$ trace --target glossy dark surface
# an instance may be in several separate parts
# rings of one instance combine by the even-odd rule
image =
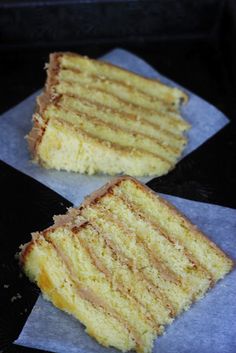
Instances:
[[[71,50],[93,57],[98,57],[117,46],[127,49],[142,57],[163,74],[169,77],[213,104],[227,115],[231,122],[215,136],[180,162],[174,170],[166,176],[152,180],[147,184],[154,190],[195,200],[236,208],[236,102],[235,95],[236,81],[235,58],[235,1],[199,1],[194,5],[188,6],[189,2],[157,1],[95,1],[95,5],[90,2],[76,1],[48,1],[40,2],[32,1],[0,1],[1,16],[0,21],[1,36],[0,51],[0,68],[1,86],[0,113],[4,112],[44,85],[45,76],[44,65],[50,52],[58,50]],[[9,345],[18,335],[38,295],[38,289],[24,277],[19,277],[18,264],[14,256],[20,244],[29,240],[31,231],[43,229],[52,223],[52,215],[65,212],[70,203],[44,186],[1,162],[0,167],[1,208],[0,219],[0,350],[4,348],[4,352],[38,352],[40,351]],[[68,27],[55,32],[56,17],[59,12],[59,22],[67,20]],[[80,23],[75,21],[77,14],[73,15],[73,9],[81,10],[80,14],[88,14],[87,18],[83,15]],[[33,30],[29,31],[31,25],[30,12],[34,18],[38,17]],[[45,27],[46,16],[52,16],[53,22]],[[16,17],[20,31],[17,34],[13,23]],[[144,21],[137,25],[141,14],[145,11]],[[73,26],[78,26],[77,33],[73,32]],[[62,6],[66,6],[67,10],[63,11]],[[16,300],[11,299],[20,294]],[[44,20],[41,13],[45,13]]]

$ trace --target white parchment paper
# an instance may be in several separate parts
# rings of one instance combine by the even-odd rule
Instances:
[[[36,92],[21,103],[1,116],[0,121],[0,159],[49,187],[74,203],[78,204],[82,201],[83,197],[110,180],[109,176],[103,175],[89,176],[65,172],[61,171],[47,170],[31,162],[24,136],[29,132],[32,126],[31,120],[35,105],[35,99],[39,92]],[[228,119],[217,109],[192,93],[185,90],[188,94],[190,98],[187,105],[183,107],[183,116],[193,126],[188,134],[189,138],[189,142],[183,154],[182,158],[198,147],[228,123]],[[179,86],[157,72],[149,65],[141,59],[130,53],[121,49],[116,49],[103,57],[103,59],[130,70],[151,78],[157,78],[164,82],[174,86]],[[150,181],[150,177],[138,178],[144,182]]]
[[[196,303],[186,312],[179,317],[168,327],[165,334],[156,340],[153,353],[236,353],[236,271],[234,270],[216,285],[203,299]],[[114,353],[119,351],[112,349],[104,348],[86,334],[83,326],[71,316],[64,313],[45,300],[40,296],[26,323],[24,328],[16,343],[21,345],[48,350],[53,352],[68,353]],[[192,222],[197,225],[217,244],[236,261],[236,210],[214,205],[195,202],[171,196],[163,195],[189,217]]]

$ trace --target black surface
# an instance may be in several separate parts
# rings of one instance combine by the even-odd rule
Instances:
[[[199,148],[179,162],[175,169],[167,175],[153,180],[148,183],[148,186],[159,192],[165,193],[198,201],[218,204],[222,206],[236,208],[235,188],[236,186],[236,167],[235,169],[236,153],[235,145],[236,137],[236,124],[231,122],[227,127],[223,129]]]
[[[155,38],[198,36],[208,36],[217,30],[225,1],[219,0],[183,0],[179,1],[173,0],[99,0],[58,1],[54,0],[40,1],[17,1],[0,1],[0,7],[2,19],[0,23],[0,37],[2,44],[9,46],[20,45],[51,45],[57,43],[71,45],[75,43],[99,42],[136,41],[143,41]]]
[[[142,57],[159,71],[205,99],[224,112],[231,120],[230,124],[198,149],[182,160],[172,172],[165,176],[150,181],[148,185],[157,191],[205,202],[209,202],[236,208],[236,106],[235,91],[236,87],[235,52],[236,35],[235,26],[236,6],[234,0],[224,1],[209,0],[196,2],[182,1],[95,1],[95,5],[88,1],[19,1],[0,1],[0,69],[1,85],[0,114],[10,108],[44,85],[45,76],[44,64],[48,59],[48,53],[57,50],[70,50],[97,57],[118,46],[129,50]],[[21,174],[3,163],[0,163],[1,213],[0,234],[0,350],[4,347],[4,352],[40,352],[35,350],[9,345],[17,336],[39,292],[25,277],[19,278],[18,264],[14,257],[19,245],[30,239],[29,233],[46,227],[51,223],[53,214],[63,213],[71,203],[39,183]],[[18,293],[23,297],[11,302],[11,298]],[[141,13],[144,21],[139,21]],[[77,20],[80,12],[81,20]],[[4,285],[11,285],[4,289]]]
[[[11,342],[17,338],[34,304],[39,292],[36,286],[28,281],[28,279],[21,273],[15,255],[19,250],[19,246],[27,242],[31,239],[30,233],[36,231],[44,229],[52,224],[52,218],[54,214],[66,213],[66,208],[72,205],[67,201],[57,194],[41,184],[1,162],[0,163],[0,192],[1,196],[0,225],[0,311],[0,349],[6,347]],[[24,352],[18,348],[14,352]],[[6,352],[12,351],[7,349]]]

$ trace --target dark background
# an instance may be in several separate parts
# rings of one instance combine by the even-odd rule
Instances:
[[[50,52],[58,50],[70,50],[93,57],[97,57],[116,47],[122,47],[140,56],[162,73],[185,87],[214,105],[226,114],[230,120],[229,124],[201,147],[182,160],[173,171],[166,176],[154,179],[147,184],[154,190],[200,201],[236,208],[236,94],[236,0],[163,0],[69,1],[18,1],[0,1],[0,74],[1,80],[0,113],[4,112],[44,85],[45,75],[43,68]],[[37,352],[32,350],[10,344],[18,335],[38,295],[38,289],[24,277],[19,277],[19,270],[14,256],[20,243],[28,242],[30,232],[44,228],[51,224],[52,215],[65,212],[70,203],[39,183],[0,162],[1,211],[0,217],[0,347],[6,352]],[[12,302],[11,298],[20,292],[21,297]]]

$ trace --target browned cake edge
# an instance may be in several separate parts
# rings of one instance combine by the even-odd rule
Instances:
[[[53,94],[52,89],[52,87],[56,85],[58,82],[57,76],[58,72],[60,69],[60,65],[59,58],[65,53],[61,52],[56,52],[58,53],[51,53],[49,56],[49,63],[47,69],[47,78],[45,86],[45,92],[51,95]]]
[[[43,93],[38,96],[36,100],[36,107],[35,112],[32,119],[33,123],[33,126],[26,138],[28,142],[29,150],[32,156],[33,160],[38,160],[37,151],[38,151],[38,147],[43,137],[44,133],[46,129],[47,122],[43,118],[43,112],[46,108],[49,103],[53,100],[53,95],[51,91],[52,87],[56,84],[57,77],[57,73],[59,69],[59,64],[58,57],[62,55],[62,53],[52,53],[49,57],[49,64],[46,66],[47,70],[47,78],[45,86]]]
[[[41,95],[37,97],[36,104],[36,108],[35,113],[34,113],[32,118],[33,126],[31,130],[27,136],[26,137],[28,144],[29,150],[32,156],[33,160],[37,160],[37,153],[38,147],[43,137],[44,133],[45,132],[47,123],[43,118],[42,112],[46,107],[50,99],[48,95],[46,93],[42,93]]]
[[[47,74],[46,85],[45,83],[44,91],[37,97],[36,102],[36,107],[35,112],[32,119],[33,125],[32,129],[26,137],[28,142],[29,150],[32,156],[33,160],[38,161],[38,157],[37,153],[39,144],[42,140],[44,133],[46,129],[47,122],[44,120],[43,115],[44,110],[46,109],[48,104],[52,102],[55,98],[52,91],[53,86],[57,83],[57,74],[60,68],[59,62],[58,58],[64,53],[53,53],[49,55],[49,62],[50,63],[46,64]]]

